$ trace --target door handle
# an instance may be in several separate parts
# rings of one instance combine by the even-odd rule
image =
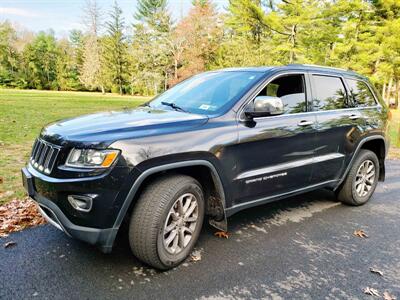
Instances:
[[[357,119],[361,118],[361,116],[356,114],[351,114],[349,117],[349,119],[353,120],[357,120]]]
[[[298,125],[299,126],[309,126],[314,124],[314,122],[312,121],[303,120],[299,122]]]

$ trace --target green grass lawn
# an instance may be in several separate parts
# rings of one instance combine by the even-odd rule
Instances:
[[[0,89],[0,204],[6,202],[10,199],[23,196],[24,192],[21,186],[20,169],[27,161],[33,141],[38,135],[43,126],[51,122],[69,117],[95,112],[135,107],[147,100],[149,98],[139,97],[121,96],[109,94],[105,95],[98,93],[76,92],[32,91],[20,90]]]
[[[391,110],[392,119],[389,125],[389,134],[391,142],[391,146],[398,148],[400,148],[400,110]]]

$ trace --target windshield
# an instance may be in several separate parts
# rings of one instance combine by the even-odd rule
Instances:
[[[198,114],[218,114],[228,109],[246,93],[264,74],[260,72],[244,71],[224,71],[222,72],[213,72],[203,73],[192,77],[173,87],[157,97],[149,103],[149,107],[160,108],[168,108]]]

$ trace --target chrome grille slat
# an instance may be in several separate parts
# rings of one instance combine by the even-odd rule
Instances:
[[[32,166],[36,169],[47,174],[50,174],[55,164],[60,148],[57,146],[44,141],[40,139],[37,139],[34,144],[32,150],[31,157],[30,161]]]
[[[59,152],[59,149],[55,148],[54,149],[53,153],[49,161],[48,168],[47,166],[48,172],[49,173],[50,173],[54,166]]]
[[[44,165],[43,165],[45,170],[48,169],[49,163],[50,160],[53,154],[54,150],[54,148],[51,148],[51,146],[46,157],[46,159],[44,163]]]
[[[39,145],[39,144],[38,140],[35,140],[35,142],[33,146],[31,156],[31,160],[33,160],[33,158],[34,158]]]
[[[35,154],[34,160],[36,161],[34,162],[38,162],[39,159],[41,154],[42,149],[44,145],[43,143],[39,143],[38,149],[37,150]]]

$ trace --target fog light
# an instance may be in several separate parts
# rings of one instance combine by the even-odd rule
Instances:
[[[91,210],[92,206],[92,197],[88,196],[76,195],[69,195],[68,198],[69,203],[70,203],[73,208],[79,211],[88,212]]]

